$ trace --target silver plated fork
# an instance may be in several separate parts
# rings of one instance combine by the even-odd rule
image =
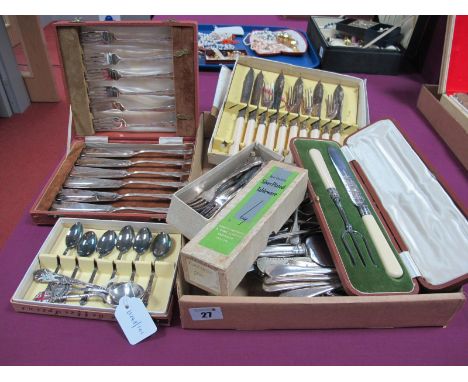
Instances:
[[[120,117],[104,117],[104,118],[93,119],[93,124],[96,131],[128,131],[151,132],[175,132],[176,130],[175,121],[162,121],[155,124],[144,124],[128,123],[124,118]]]

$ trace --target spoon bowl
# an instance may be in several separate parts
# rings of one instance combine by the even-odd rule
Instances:
[[[111,253],[115,247],[117,243],[117,234],[112,230],[108,230],[102,235],[97,244],[97,252],[99,253],[99,257],[101,258]]]
[[[118,305],[121,298],[126,297],[133,298],[131,297],[142,298],[145,291],[143,287],[137,283],[131,282],[119,282],[117,283],[110,283],[107,288],[107,294],[105,300],[108,304],[113,305]]]
[[[129,251],[132,247],[135,239],[135,235],[133,227],[129,225],[128,225],[124,227],[123,227],[119,233],[118,238],[116,245],[116,247],[119,251],[120,252],[118,258],[120,260],[123,254]]]
[[[84,234],[83,235],[80,239],[77,246],[77,252],[80,257],[89,257],[95,252],[97,244],[97,238],[96,234],[92,231],[89,231]]]
[[[173,244],[173,240],[172,239],[168,234],[164,232],[160,232],[155,238],[152,244],[151,250],[153,254],[153,255],[156,259],[160,259],[165,257],[171,252]]]
[[[151,244],[152,240],[152,234],[148,227],[144,227],[139,230],[135,238],[134,245],[133,243],[133,248],[137,254],[137,259],[142,254],[148,250]]]
[[[69,250],[76,247],[77,246],[79,241],[82,236],[84,231],[83,226],[80,222],[76,222],[76,223],[72,225],[66,236],[65,241],[66,245],[66,249],[63,255],[66,255]]]
[[[328,268],[335,267],[333,262],[328,248],[322,235],[316,234],[317,235],[312,235],[308,237],[305,241],[305,245],[307,250],[307,253],[310,257],[312,261],[319,265],[323,267]]]

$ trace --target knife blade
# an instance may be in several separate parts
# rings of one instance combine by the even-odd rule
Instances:
[[[108,179],[119,179],[124,178],[135,175],[147,175],[154,176],[169,177],[180,178],[188,174],[188,172],[182,171],[139,171],[141,170],[130,171],[118,169],[111,169],[91,167],[79,166],[75,166],[70,173],[70,176],[75,177],[107,178]]]
[[[377,251],[378,255],[387,274],[393,278],[399,278],[403,276],[403,270],[388,242],[386,238],[382,232],[371,211],[362,192],[357,184],[355,179],[348,164],[340,150],[332,146],[328,146],[328,152],[332,162],[351,200],[358,210],[362,218],[371,239]]]
[[[229,155],[235,155],[239,150],[239,146],[241,141],[243,130],[245,115],[247,110],[247,106],[239,111],[235,124],[232,137],[232,142],[229,151]],[[240,104],[247,104],[250,98],[250,95],[252,91],[254,80],[254,72],[253,68],[250,68],[244,80],[240,100]]]
[[[277,78],[274,85],[273,96],[273,100],[272,109],[276,109],[276,113],[271,116],[270,119],[267,131],[267,135],[265,143],[265,146],[273,151],[275,142],[277,124],[282,97],[283,92],[285,83],[285,78],[283,73],[281,72]]]
[[[149,193],[136,193],[136,192],[120,194],[115,192],[109,192],[79,189],[63,189],[56,195],[56,200],[62,202],[85,202],[89,203],[98,202],[112,202],[127,198],[154,199],[158,200],[161,199],[171,199],[173,194]]]
[[[147,207],[137,207],[129,206],[119,207],[115,207],[111,205],[103,205],[87,203],[74,203],[64,202],[60,203],[53,203],[51,210],[67,212],[110,212],[127,211],[125,210],[133,211],[167,214],[168,208],[163,208],[157,207],[153,208]]]
[[[188,166],[191,164],[191,160],[175,159],[149,159],[125,160],[113,159],[109,158],[85,157],[81,157],[76,161],[76,165],[81,166],[104,168],[125,168],[133,166],[138,164],[141,165],[155,165],[178,166],[182,167],[184,166]]]
[[[178,188],[185,186],[185,182],[169,182],[146,180],[118,180],[112,179],[90,178],[74,177],[70,177],[64,182],[63,187],[68,188],[91,189],[116,189],[120,188],[124,186],[135,185],[142,185],[159,187]]]
[[[249,111],[248,121],[244,138],[244,145],[246,146],[252,143],[254,138],[258,108],[264,84],[264,79],[263,72],[261,71],[256,77],[252,93],[250,104],[256,106],[256,108],[250,112]]]

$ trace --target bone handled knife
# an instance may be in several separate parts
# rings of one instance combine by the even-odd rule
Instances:
[[[232,138],[232,142],[229,151],[229,155],[234,155],[239,151],[239,147],[241,142],[244,125],[245,115],[247,110],[247,106],[238,112],[238,115],[235,124]],[[243,85],[240,101],[240,103],[248,103],[252,89],[254,80],[254,71],[251,67],[244,80]]]
[[[246,146],[252,143],[254,139],[256,123],[258,108],[264,83],[264,77],[261,71],[256,77],[252,93],[250,104],[252,105],[256,105],[256,109],[255,109],[249,113],[247,125],[243,143]]]

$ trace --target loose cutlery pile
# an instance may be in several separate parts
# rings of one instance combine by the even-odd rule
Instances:
[[[341,285],[317,221],[313,212],[306,212],[305,207],[308,202],[304,202],[292,217],[285,224],[279,233],[270,237],[268,246],[259,255],[255,263],[255,268],[262,277],[262,289],[268,293],[274,293],[282,297],[312,297],[324,295],[333,295],[341,293]]]
[[[229,152],[230,156],[237,153],[240,149],[253,142],[262,144],[286,157],[286,161],[292,163],[292,158],[289,148],[289,144],[292,139],[299,136],[334,140],[340,143],[343,130],[348,127],[343,124],[342,118],[344,98],[344,88],[338,84],[332,95],[328,95],[325,100],[325,118],[322,118],[322,107],[324,96],[324,87],[322,82],[318,81],[313,88],[306,87],[303,77],[298,77],[293,86],[289,86],[285,92],[285,76],[281,72],[277,77],[273,85],[265,81],[263,72],[259,71],[255,77],[255,71],[251,67],[244,79],[239,103],[247,105],[239,110],[233,131]],[[248,123],[244,128],[246,118]]]
[[[172,37],[168,28],[151,28],[145,27],[133,28],[130,34],[125,28],[109,26],[100,30],[90,27],[83,27],[80,34],[84,57],[85,75],[89,90],[90,108],[93,115],[93,123],[95,131],[158,132],[175,132],[175,109]]]
[[[78,257],[92,257],[97,252],[97,259],[102,260],[116,249],[120,252],[115,260],[122,260],[124,255],[129,258],[129,253],[132,249],[135,254],[132,260],[132,272],[130,276],[117,274],[117,268],[116,263],[112,261],[112,272],[105,286],[95,284],[95,279],[99,272],[106,272],[98,267],[98,263],[94,261],[94,268],[89,278],[83,279],[77,257],[75,267],[70,277],[57,272],[61,270],[60,261],[54,272],[44,268],[34,271],[34,281],[47,284],[46,290],[36,294],[34,301],[57,303],[62,303],[72,300],[78,299],[81,306],[86,305],[89,298],[98,297],[105,303],[112,305],[117,305],[120,298],[125,296],[141,298],[146,306],[152,291],[155,275],[155,266],[154,261],[162,260],[171,253],[173,246],[173,240],[170,235],[164,232],[159,232],[153,239],[153,235],[148,227],[141,228],[136,235],[131,225],[124,226],[118,234],[112,230],[107,230],[98,240],[95,231],[83,232],[83,225],[78,221],[69,230],[66,236],[66,249],[62,256],[66,256],[75,247]],[[146,281],[146,289],[134,281],[137,275],[135,263],[142,261],[140,257],[150,250],[155,260],[151,260],[151,271],[149,275],[139,275],[139,280]],[[114,281],[116,276],[120,277],[118,282]]]
[[[171,145],[94,144],[88,146],[83,150],[56,197],[51,209],[59,211],[86,212],[115,212],[119,211],[142,212],[165,214],[172,195],[176,190],[184,186],[189,175],[193,146],[189,144]]]

